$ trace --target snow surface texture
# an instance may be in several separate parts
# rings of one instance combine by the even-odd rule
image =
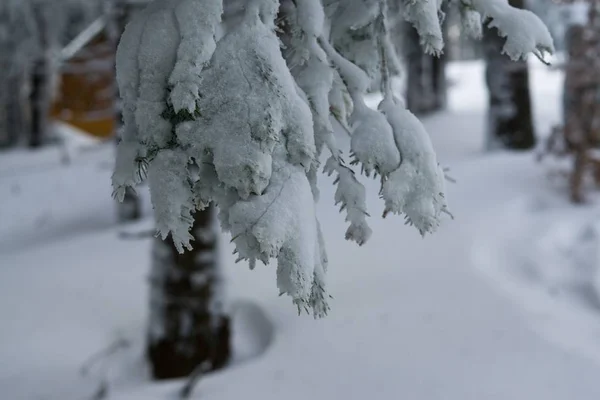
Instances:
[[[392,94],[389,75],[396,58],[387,34],[388,11],[384,0],[326,1],[327,12],[320,0],[300,1],[250,0],[242,11],[243,18],[217,38],[224,6],[221,0],[155,1],[128,25],[117,51],[117,78],[124,104],[124,135],[118,150],[113,181],[115,197],[122,201],[126,189],[148,179],[159,232],[164,239],[170,234],[179,252],[191,248],[193,212],[213,202],[219,206],[221,227],[232,234],[239,260],[247,260],[253,269],[257,261],[267,264],[274,258],[277,262],[277,285],[280,293],[290,295],[297,306],[321,318],[329,310],[325,278],[327,257],[313,203],[318,199],[317,173],[323,153],[329,155],[323,171],[336,175],[334,200],[346,214],[347,228],[345,238],[362,245],[373,235],[367,221],[366,190],[344,157],[334,138],[334,126],[346,129],[352,136],[349,150],[364,174],[380,176],[379,193],[386,207],[383,215],[400,214],[423,235],[436,231],[447,208],[444,177],[427,132],[419,120]],[[552,43],[542,23],[531,13],[513,9],[504,1],[465,0],[462,5],[480,12],[508,38],[504,51],[512,57],[523,57],[529,52],[552,51]],[[440,0],[404,1],[404,16],[419,31],[424,51],[439,55],[442,49]],[[367,108],[364,96],[373,83],[374,68],[381,79],[385,97],[378,110]],[[358,36],[364,36],[364,46],[354,46]],[[276,34],[276,16],[281,38]]]
[[[251,272],[233,263],[228,235],[223,237],[223,261],[232,308],[235,360],[229,368],[203,377],[191,398],[216,400],[249,399],[275,400],[336,399],[370,399],[485,400],[595,400],[600,398],[600,351],[598,310],[572,290],[590,271],[592,257],[598,242],[586,229],[600,212],[600,200],[590,200],[590,206],[574,208],[563,202],[565,192],[546,187],[545,170],[528,155],[482,153],[486,94],[483,75],[484,66],[478,63],[449,64],[449,78],[456,83],[449,91],[449,110],[424,120],[441,158],[461,180],[448,188],[459,223],[445,224],[435,236],[425,241],[402,227],[401,219],[374,219],[371,245],[358,249],[335,233],[344,229],[344,217],[332,212],[326,202],[317,203],[317,211],[329,248],[329,290],[335,297],[329,317],[320,321],[296,317],[275,290],[269,269],[260,267]],[[151,254],[151,240],[125,241],[119,237],[112,203],[106,195],[112,160],[112,144],[98,151],[74,152],[72,165],[62,166],[57,148],[3,153],[0,157],[0,317],[0,387],[3,400],[64,400],[93,398],[101,381],[107,381],[110,400],[171,400],[177,397],[184,381],[152,382],[145,372],[144,349],[147,318],[147,277]],[[561,72],[548,70],[536,62],[532,63],[531,80],[534,109],[540,133],[559,121]],[[541,272],[552,256],[559,256],[563,275],[550,278],[554,291],[542,280],[525,280],[520,272],[526,264]],[[83,377],[80,366],[117,339],[128,341],[131,346],[94,364]],[[384,210],[377,197],[378,182],[366,181],[366,201],[378,213]],[[318,185],[324,198],[334,197],[335,188],[326,176]],[[134,231],[149,229],[155,224],[151,219],[127,229]],[[376,108],[382,96],[368,95],[365,103]],[[349,137],[336,136],[340,145],[349,145]]]

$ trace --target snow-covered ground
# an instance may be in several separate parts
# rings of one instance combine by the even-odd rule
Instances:
[[[458,183],[449,187],[449,200],[456,220],[446,222],[436,235],[422,239],[415,230],[404,226],[402,218],[379,219],[382,208],[377,198],[377,182],[369,182],[373,237],[362,249],[343,240],[344,220],[332,205],[333,187],[324,176],[319,211],[330,255],[329,285],[334,298],[330,315],[321,321],[298,315],[288,300],[278,297],[272,268],[260,267],[253,271],[233,262],[226,237],[222,249],[232,307],[235,312],[235,359],[230,368],[204,378],[192,398],[217,400],[250,399],[293,399],[528,400],[600,399],[600,229],[600,200],[578,208],[568,204],[560,183],[552,182],[531,153],[486,155],[481,153],[486,99],[482,66],[476,63],[451,65],[450,110],[425,121],[442,160]],[[118,232],[149,229],[151,219],[128,227],[116,227],[109,185],[112,149],[108,145],[72,151],[71,164],[63,164],[59,153],[50,149],[32,154],[0,155],[0,400],[87,400],[103,381],[108,382],[110,400],[173,400],[182,382],[148,383],[142,357],[150,247],[150,240],[123,240]],[[538,129],[545,132],[559,117],[560,75],[536,64],[532,81]],[[92,365],[86,375],[80,370],[88,359],[121,339],[130,346]]]

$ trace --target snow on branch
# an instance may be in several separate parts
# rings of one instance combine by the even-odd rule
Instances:
[[[117,77],[124,108],[124,135],[118,149],[113,181],[115,196],[121,200],[125,190],[148,178],[159,234],[171,237],[180,252],[190,247],[193,212],[213,202],[218,206],[220,227],[232,235],[238,260],[247,260],[253,269],[257,261],[267,264],[276,260],[278,291],[291,297],[297,307],[321,318],[329,311],[326,277],[328,258],[314,205],[318,198],[318,169],[336,176],[334,201],[347,216],[346,238],[362,245],[372,236],[367,221],[367,192],[352,165],[360,165],[362,173],[379,177],[385,213],[401,214],[423,234],[435,231],[447,209],[444,174],[423,124],[391,92],[389,69],[395,58],[387,33],[388,11],[384,0],[249,0],[236,24],[221,24],[222,0],[175,0],[154,2],[128,25],[117,52]],[[506,50],[519,57],[527,51],[552,48],[540,30],[512,29],[502,1],[460,0],[471,9],[470,20],[479,12],[494,19],[496,25],[509,32]],[[427,52],[439,54],[443,47],[438,0],[406,0],[405,16],[416,26]],[[381,80],[384,98],[377,111],[366,106],[364,95],[372,86],[374,65]],[[333,136],[337,120],[351,136],[349,149],[341,149]],[[326,150],[328,159],[323,167],[318,163]],[[346,152],[354,159],[350,165],[343,159]],[[223,37],[215,36],[223,28]]]
[[[459,5],[460,14],[462,27],[467,35],[473,38],[478,40],[482,39],[483,35],[483,31],[482,20],[481,14],[463,2],[462,1]]]
[[[475,38],[481,38],[481,19],[489,20],[488,27],[497,28],[500,35],[506,38],[506,43],[502,51],[514,60],[520,59],[531,53],[544,62],[544,58],[547,53],[552,54],[554,50],[553,40],[547,28],[535,14],[528,10],[519,9],[509,5],[508,0],[460,0],[459,4],[462,23],[467,33]],[[444,16],[440,8],[445,0],[404,0],[404,16],[407,21],[412,24],[419,33],[421,45],[426,53],[438,55],[443,51],[444,44],[441,26]]]
[[[222,0],[210,0],[201,2],[180,1],[174,8],[174,13],[183,39],[180,41],[177,54],[177,60],[169,78],[169,83],[172,87],[170,94],[170,101],[176,113],[185,110],[190,113],[194,112],[199,95],[199,88],[201,81],[201,72],[208,63],[216,47],[215,34],[223,12]],[[202,46],[197,45],[202,42]]]
[[[497,28],[500,36],[506,37],[506,42],[502,52],[506,54],[512,59],[517,60],[523,58],[529,53],[536,55],[539,59],[543,61],[546,53],[552,54],[554,50],[553,40],[547,28],[539,18],[532,12],[528,10],[520,9],[510,6],[507,0],[461,0],[463,7],[467,7],[478,12],[484,19],[489,18],[488,28]]]
[[[440,9],[443,0],[404,0],[405,11],[404,16],[406,20],[412,24],[419,34],[420,38],[420,42],[426,53],[434,55],[440,55],[443,50],[444,44],[441,26],[441,20],[443,16]]]

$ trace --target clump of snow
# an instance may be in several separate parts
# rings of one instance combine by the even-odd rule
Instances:
[[[391,173],[388,179],[383,183],[381,193],[386,205],[384,216],[388,213],[405,214],[408,222],[416,227],[422,235],[434,232],[439,225],[442,213],[448,212],[445,196],[445,176],[439,164],[428,134],[420,121],[398,101],[392,98],[387,97],[380,103],[379,107],[388,120],[393,130],[394,139],[400,149],[401,163],[399,167]]]
[[[487,25],[491,28],[497,28],[500,35],[507,38],[503,49],[503,53],[507,54],[511,59],[516,60],[523,58],[529,53],[536,54],[539,58],[543,59],[546,53],[552,54],[554,50],[553,40],[547,28],[539,18],[532,12],[528,10],[520,9],[510,6],[507,0],[462,0],[464,4],[471,7],[475,10],[480,13],[483,18],[491,18],[491,22]]]
[[[440,23],[441,13],[440,8],[444,0],[425,0],[421,1],[405,0],[405,19],[413,25],[419,34],[420,38],[420,42],[426,53],[438,56],[442,53],[444,43]]]
[[[460,4],[460,13],[462,26],[466,34],[476,39],[481,39],[483,35],[482,17],[479,13],[470,7],[466,6],[462,1]]]
[[[169,98],[175,112],[185,110],[191,114],[195,111],[200,94],[201,72],[208,63],[216,47],[215,35],[223,10],[222,0],[196,1],[179,0],[175,5],[174,12],[182,39],[179,44],[176,62],[169,78],[169,83],[172,87]]]
[[[229,222],[233,238],[241,258],[250,260],[252,266],[257,259],[267,264],[272,257],[278,260],[278,287],[282,293],[289,293],[294,299],[307,299],[310,293],[314,270],[315,246],[314,239],[316,231],[314,209],[305,205],[313,204],[312,195],[308,181],[301,168],[287,168],[283,165],[276,164],[272,178],[265,192],[260,196],[253,195],[246,200],[236,202],[229,210]]]
[[[400,153],[394,139],[394,134],[392,128],[383,114],[369,108],[360,100],[355,102],[355,111],[352,117],[353,122],[352,127],[351,150],[357,162],[360,162],[367,176],[373,171],[378,173],[383,176],[386,177],[400,165]]]
[[[189,162],[188,156],[183,153],[169,149],[163,149],[158,151],[151,164],[148,173],[149,178],[148,182],[154,210],[156,214],[162,216],[157,221],[157,230],[161,233],[163,240],[170,234],[178,251],[182,252],[184,247],[190,250],[193,237],[190,233],[193,222],[192,214],[195,209],[193,198],[192,185],[186,173]]]

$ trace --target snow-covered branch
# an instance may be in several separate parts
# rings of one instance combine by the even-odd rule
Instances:
[[[386,31],[389,14],[384,0],[249,0],[243,12],[234,12],[236,24],[221,23],[222,1],[179,0],[154,2],[127,27],[118,51],[118,82],[124,102],[125,134],[118,151],[113,183],[117,197],[145,178],[147,173],[159,231],[163,237],[170,234],[180,252],[189,246],[192,209],[202,209],[212,202],[218,205],[221,228],[231,233],[240,260],[247,260],[253,269],[257,261],[267,264],[273,259],[277,261],[277,284],[281,293],[289,295],[300,310],[307,309],[319,318],[329,310],[326,282],[327,256],[314,205],[318,198],[317,173],[324,150],[329,154],[323,171],[335,175],[335,202],[347,216],[346,238],[363,245],[372,234],[367,222],[367,192],[352,165],[360,164],[363,174],[380,176],[385,213],[401,214],[423,234],[434,231],[447,208],[444,175],[423,125],[391,91],[388,77],[396,59]],[[502,1],[462,0],[472,22],[478,10],[509,34],[506,49],[512,56],[551,48],[540,27],[512,29]],[[406,0],[404,16],[418,29],[425,51],[439,55],[443,48],[438,0]],[[384,98],[377,111],[366,106],[364,95],[372,86],[376,74],[381,79]],[[340,148],[333,133],[336,119],[351,135],[349,149]],[[354,158],[350,166],[343,158],[348,152]],[[219,28],[225,35],[216,37]]]
[[[552,54],[554,50],[553,40],[547,28],[539,18],[532,12],[528,10],[520,9],[510,6],[507,0],[462,0],[463,7],[467,7],[478,12],[485,19],[490,18],[488,25],[491,28],[497,28],[499,33],[502,37],[506,37],[506,43],[502,51],[514,60],[524,58],[528,53],[532,53],[542,60],[544,59],[546,53]]]

